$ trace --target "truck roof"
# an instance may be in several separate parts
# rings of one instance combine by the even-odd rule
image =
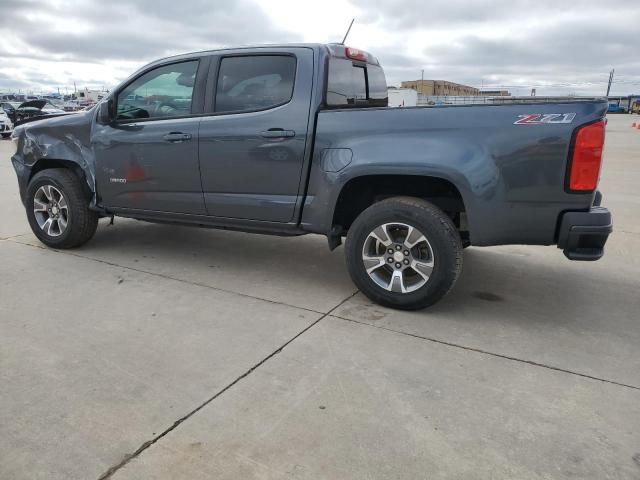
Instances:
[[[315,43],[283,43],[281,44],[267,44],[245,45],[234,47],[229,47],[214,49],[201,50],[172,55],[160,58],[149,63],[162,62],[171,59],[177,59],[207,54],[214,54],[224,52],[242,50],[252,50],[263,48],[296,48],[296,47],[317,49],[328,46],[327,44]]]
[[[187,59],[196,56],[229,52],[234,52],[244,50],[270,49],[279,48],[310,48],[316,50],[325,49],[331,56],[344,56],[345,49],[357,50],[350,47],[337,43],[282,43],[280,44],[269,44],[247,45],[235,47],[230,47],[189,52],[165,57],[155,60],[147,64],[141,68],[146,68],[157,63],[162,63],[168,60],[174,60]],[[358,49],[358,51],[366,55],[368,63],[379,64],[377,59],[372,55]]]

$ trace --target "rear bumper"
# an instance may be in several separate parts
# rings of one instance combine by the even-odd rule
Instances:
[[[612,229],[612,216],[608,209],[599,206],[599,198],[597,198],[594,206],[587,212],[565,212],[561,218],[557,246],[562,249],[565,256],[570,260],[591,261],[600,259],[604,253],[604,246]]]

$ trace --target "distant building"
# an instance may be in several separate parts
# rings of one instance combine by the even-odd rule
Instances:
[[[480,94],[480,90],[473,87],[442,80],[415,80],[411,81],[401,81],[401,88],[409,88],[417,91],[419,95],[434,96],[476,96]]]
[[[415,90],[419,95],[440,97],[447,96],[511,96],[510,92],[506,90],[482,90],[469,86],[442,80],[414,80],[412,81],[401,81],[401,87]]]

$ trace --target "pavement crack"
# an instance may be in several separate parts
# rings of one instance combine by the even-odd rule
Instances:
[[[615,228],[614,233],[623,233],[629,235],[638,235],[640,234],[639,232],[624,230],[620,229],[616,229]]]
[[[640,390],[640,386],[631,385],[570,370],[555,366],[541,363],[534,361],[488,351],[479,348],[462,345],[433,338],[410,333],[360,321],[346,318],[335,315],[330,315],[334,318],[353,323],[390,332],[415,338],[447,346],[461,349],[512,361],[523,363],[533,366],[547,369],[569,374],[605,383],[632,389],[636,390]]]
[[[168,280],[209,289],[216,291],[267,302],[276,305],[280,305],[322,315],[328,313],[306,307],[294,305],[276,300],[261,297],[213,286],[190,280],[180,278],[139,268],[123,265],[105,260],[90,257],[67,251],[59,250],[44,246],[21,242],[13,239],[15,237],[11,237],[7,239],[0,239],[9,241],[13,243],[50,252],[82,259],[143,274],[149,275]],[[334,311],[335,307],[329,311]]]
[[[4,237],[0,237],[0,241],[4,241],[9,240],[26,235],[28,235],[25,233],[21,233],[19,234],[11,235]]]
[[[101,475],[97,480],[108,480],[117,472],[126,465],[179,426],[241,381],[272,358],[280,353],[290,344],[308,331],[357,294],[359,290],[356,290],[337,304],[326,313],[322,313],[320,317],[303,329],[246,371],[194,409],[177,420],[169,427],[162,432],[151,439],[145,442],[132,453],[125,455],[123,459],[118,463],[112,466]]]

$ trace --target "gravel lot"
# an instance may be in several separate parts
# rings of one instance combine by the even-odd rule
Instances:
[[[46,250],[29,231],[9,159],[11,142],[0,143],[0,479],[240,479],[259,478],[340,479],[444,478],[513,479],[640,479],[640,131],[629,127],[639,116],[620,115],[610,117],[601,186],[605,205],[613,211],[615,228],[603,260],[593,263],[570,262],[554,247],[469,248],[464,254],[464,271],[453,293],[430,310],[408,313],[384,309],[367,301],[348,279],[341,248],[331,253],[322,237],[283,238],[152,224],[118,218],[112,227],[103,219],[94,240],[76,251]]]

